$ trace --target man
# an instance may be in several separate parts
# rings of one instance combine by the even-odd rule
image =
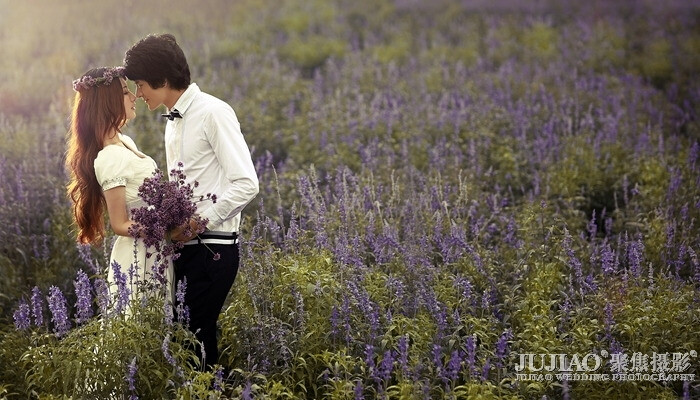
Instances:
[[[186,233],[193,232],[182,227],[172,232],[173,240],[184,241],[185,245],[174,263],[176,282],[186,279],[185,305],[189,308],[190,327],[204,347],[204,355],[198,347],[198,354],[203,363],[210,367],[218,361],[216,323],[228,293],[235,279],[239,264],[238,234],[242,210],[258,193],[258,179],[248,147],[241,132],[239,122],[233,109],[223,101],[200,90],[196,83],[191,83],[189,67],[185,55],[172,34],[147,35],[125,52],[124,66],[127,78],[136,82],[136,95],[144,100],[151,112],[164,104],[168,111],[164,137],[168,171],[177,168],[181,162],[188,182],[198,181],[198,186],[194,188],[195,196],[216,194],[216,203],[205,201],[198,204],[198,214],[208,220],[205,232],[199,235]],[[195,228],[195,221],[190,221],[191,228]]]

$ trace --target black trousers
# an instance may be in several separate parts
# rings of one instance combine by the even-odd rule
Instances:
[[[204,365],[209,368],[218,362],[217,328],[217,320],[227,296],[236,277],[239,265],[239,250],[238,243],[233,244],[196,244],[184,246],[180,251],[180,255],[174,262],[176,283],[186,278],[185,304],[189,309],[189,329],[193,332],[204,347],[204,358],[198,345],[196,350],[198,356]],[[214,252],[221,256],[218,260],[214,260]]]

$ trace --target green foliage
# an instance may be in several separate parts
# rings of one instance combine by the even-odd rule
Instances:
[[[3,343],[0,347],[0,382],[4,382],[0,386],[0,394],[2,394],[2,389],[6,391],[4,398],[12,398],[15,396],[19,397],[23,393],[28,393],[29,389],[24,379],[26,370],[19,368],[18,362],[31,343],[30,338],[26,335],[19,334],[15,331],[10,331],[8,326],[7,329],[0,332],[0,343]]]
[[[664,39],[657,39],[646,44],[642,53],[639,57],[639,66],[642,74],[649,79],[656,85],[662,87],[669,83],[672,79],[673,68],[670,55],[672,48],[670,43]]]
[[[615,322],[614,334],[622,342],[626,343],[629,351],[635,351],[645,353],[658,352],[656,353],[683,351],[689,351],[700,347],[700,338],[688,327],[697,325],[700,321],[700,310],[693,306],[696,294],[692,286],[664,277],[655,277],[655,281],[647,285],[635,284],[630,286],[619,294],[615,294],[616,301],[613,308],[613,315]],[[648,333],[639,337],[638,332],[643,330]],[[609,292],[620,288],[610,287]],[[668,296],[672,292],[675,296]],[[602,298],[597,302],[603,302]]]
[[[398,35],[392,39],[391,39],[389,43],[374,47],[373,54],[376,59],[381,63],[386,64],[392,62],[405,62],[410,54],[411,46],[410,37],[403,35]]]
[[[14,371],[25,371],[27,388],[37,393],[82,398],[89,396],[104,398],[116,393],[130,393],[126,377],[130,363],[135,359],[137,369],[134,380],[137,393],[149,398],[168,398],[168,393],[172,393],[188,379],[202,380],[197,369],[198,361],[193,351],[195,340],[193,334],[180,325],[165,326],[162,310],[162,302],[154,301],[145,307],[136,305],[132,315],[128,317],[122,315],[109,318],[95,318],[83,325],[70,331],[67,336],[59,339],[54,334],[38,331],[30,333],[17,332],[6,335],[9,340],[26,342],[19,349],[21,357],[8,357],[9,365]],[[172,365],[167,361],[163,351],[164,341],[176,364]],[[188,390],[197,391],[196,383]]]
[[[301,68],[305,76],[309,77],[313,76],[313,71],[322,66],[326,60],[332,57],[341,57],[345,51],[345,44],[338,40],[329,38],[319,35],[314,35],[306,38],[294,38],[284,45],[280,50],[280,54],[284,59],[288,59]]]
[[[552,165],[549,180],[555,196],[572,200],[576,206],[589,217],[595,210],[598,216],[604,210],[611,212],[619,207],[619,201],[623,198],[621,194],[623,181],[630,172],[628,166],[630,162],[627,151],[619,144],[606,145],[596,149],[588,143],[581,137],[567,139],[560,161]]]
[[[593,26],[594,32],[586,46],[591,53],[591,57],[587,61],[587,66],[602,72],[606,70],[623,67],[625,60],[625,39],[621,32],[611,23],[602,19]]]
[[[543,23],[536,23],[524,33],[522,38],[523,44],[533,57],[540,62],[549,62],[555,56],[558,44],[557,41],[557,32],[554,28]]]

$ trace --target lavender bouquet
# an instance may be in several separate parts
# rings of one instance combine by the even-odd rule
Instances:
[[[159,279],[164,279],[165,261],[170,257],[177,257],[175,251],[183,247],[184,243],[169,240],[169,232],[178,227],[185,225],[184,235],[189,236],[203,232],[208,221],[196,214],[197,208],[196,202],[208,200],[216,202],[216,195],[210,194],[195,199],[193,187],[186,181],[186,177],[182,169],[182,163],[178,163],[178,168],[170,171],[171,180],[166,179],[161,170],[154,171],[153,176],[145,179],[137,192],[146,205],[131,210],[131,219],[136,222],[129,229],[129,234],[133,237],[142,239],[148,248],[153,248],[155,252],[149,252],[145,255],[149,258],[155,255],[155,267]],[[192,220],[196,221],[196,228],[192,229],[188,222]],[[198,187],[198,182],[194,181],[194,187]]]

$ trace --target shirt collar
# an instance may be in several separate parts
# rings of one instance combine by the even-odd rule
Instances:
[[[202,92],[201,91],[196,83],[191,83],[187,89],[183,93],[177,101],[171,110],[177,110],[180,114],[184,116],[184,115],[194,99],[198,93]]]

